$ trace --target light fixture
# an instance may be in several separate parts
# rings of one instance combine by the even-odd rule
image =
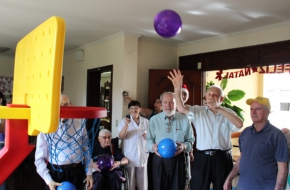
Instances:
[[[8,47],[1,47],[0,45],[0,53],[4,53],[8,51],[9,50],[11,49]]]

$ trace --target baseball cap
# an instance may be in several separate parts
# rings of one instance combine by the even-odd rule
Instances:
[[[269,99],[264,97],[259,96],[254,99],[247,99],[246,102],[249,106],[250,105],[254,102],[256,102],[267,107],[268,107],[269,110],[271,110],[271,107]]]

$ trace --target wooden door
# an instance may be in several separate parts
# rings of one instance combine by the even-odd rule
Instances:
[[[163,92],[168,91],[174,92],[174,89],[172,83],[167,77],[169,75],[169,71],[173,71],[171,70],[160,70],[150,69],[149,72],[149,83],[148,102],[148,106],[150,109],[154,109],[153,105],[156,98],[160,96]],[[184,75],[183,82],[183,83],[187,85],[189,92],[189,98],[186,104],[191,105],[202,105],[202,99],[205,88],[205,80],[204,73],[201,71],[195,71],[181,70],[182,75]]]
[[[101,77],[102,73],[109,72],[111,72],[110,86],[108,86],[109,90],[109,95],[108,93],[109,101],[109,106],[106,107],[107,111],[107,117],[104,119],[102,119],[101,125],[105,127],[107,129],[111,131],[111,113],[110,115],[112,108],[112,91],[113,71],[113,66],[111,65],[92,69],[87,70],[87,106],[99,107],[103,107],[102,100],[103,96],[102,98]],[[88,119],[87,122],[87,130],[90,130],[93,124],[94,120],[95,119]]]

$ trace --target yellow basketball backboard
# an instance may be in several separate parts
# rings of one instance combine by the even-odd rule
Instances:
[[[65,21],[59,17],[53,16],[40,25],[28,34],[21,40],[18,43],[16,49],[14,73],[13,94],[12,104],[24,104],[30,106],[30,118],[28,118],[28,135],[37,135],[40,131],[46,133],[54,132],[58,126],[60,107],[61,80],[65,33]]]

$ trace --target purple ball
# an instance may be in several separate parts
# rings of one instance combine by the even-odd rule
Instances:
[[[113,158],[110,156],[100,156],[99,158],[98,156],[97,164],[100,170],[103,171],[109,171],[114,163]]]
[[[163,10],[156,15],[154,21],[154,27],[156,32],[162,37],[166,38],[170,38],[180,33],[182,25],[182,21],[181,18],[175,11],[171,10]]]

